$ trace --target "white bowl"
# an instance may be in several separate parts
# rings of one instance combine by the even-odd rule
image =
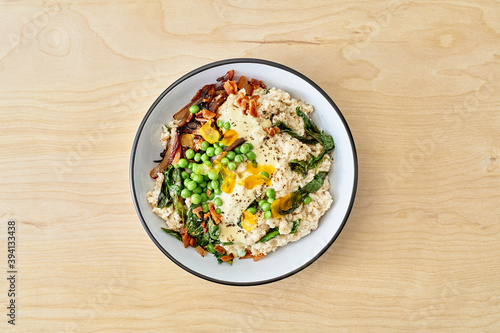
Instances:
[[[347,124],[337,106],[321,88],[305,76],[283,65],[264,60],[239,58],[219,61],[206,65],[194,70],[177,80],[160,95],[149,109],[138,129],[133,145],[130,164],[130,178],[132,195],[138,215],[149,236],[162,252],[176,264],[192,274],[214,282],[231,285],[254,285],[267,283],[279,280],[298,272],[312,263],[324,253],[336,239],[346,222],[354,202],[357,183],[357,158],[353,139]],[[185,249],[180,241],[162,231],[165,222],[153,213],[146,199],[147,193],[153,186],[154,182],[148,174],[155,165],[152,161],[158,159],[162,148],[159,140],[162,124],[168,123],[172,118],[173,114],[182,108],[203,85],[212,83],[233,68],[236,77],[243,75],[261,80],[269,87],[275,87],[288,92],[295,98],[313,105],[315,109],[311,119],[334,138],[335,146],[333,154],[334,161],[329,177],[332,195],[334,199],[331,209],[322,217],[318,228],[310,234],[296,242],[291,243],[266,256],[259,261],[248,260],[234,260],[233,265],[219,264],[211,254],[203,258],[192,247]]]

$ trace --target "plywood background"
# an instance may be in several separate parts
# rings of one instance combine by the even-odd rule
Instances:
[[[17,326],[9,325],[3,309],[0,331],[43,332],[215,331],[232,332],[271,331],[366,331],[383,332],[404,330],[500,332],[500,2],[491,0],[461,1],[420,1],[398,0],[376,1],[81,1],[76,3],[32,1],[0,1],[0,161],[1,273],[7,270],[7,220],[17,220]],[[128,164],[133,139],[142,117],[159,94],[178,77],[205,63],[233,57],[256,57],[279,62],[298,70],[316,82],[335,100],[349,124],[357,146],[360,172],[357,197],[350,219],[336,242],[317,262],[295,276],[279,282],[257,287],[228,287],[200,280],[171,263],[152,243],[137,218],[129,191]],[[7,280],[0,278],[0,308],[7,306]]]

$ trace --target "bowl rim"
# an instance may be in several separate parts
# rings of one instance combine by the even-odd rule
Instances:
[[[272,61],[255,58],[230,58],[209,63],[193,70],[184,75],[175,81],[159,95],[145,115],[138,129],[133,142],[129,167],[129,178],[132,197],[137,214],[145,230],[155,245],[173,262],[181,268],[194,275],[208,281],[225,285],[238,286],[253,286],[266,284],[278,281],[284,279],[297,273],[309,266],[325,253],[338,237],[346,223],[353,207],[357,190],[358,174],[358,162],[354,139],[347,123],[342,113],[335,103],[323,89],[305,75],[289,67]],[[256,63],[271,66],[292,73],[305,81],[309,84],[321,94],[333,108],[339,117],[347,133],[352,149],[354,169],[353,188],[348,208],[344,216],[343,220],[335,234],[325,246],[312,258],[307,262],[294,270],[273,278],[251,282],[237,282],[220,280],[207,276],[189,268],[173,257],[160,243],[153,235],[142,214],[135,187],[134,174],[134,169],[135,157],[139,138],[146,123],[150,115],[163,98],[167,94],[178,85],[185,80],[199,73],[211,68],[234,63]]]

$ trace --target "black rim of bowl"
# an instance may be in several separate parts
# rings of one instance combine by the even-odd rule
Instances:
[[[281,64],[266,60],[251,58],[234,58],[213,62],[200,67],[184,75],[169,86],[154,102],[144,117],[140,125],[134,140],[131,153],[130,168],[130,180],[132,196],[137,213],[142,224],[150,238],[155,244],[167,257],[181,268],[194,275],[209,281],[226,285],[243,286],[261,285],[281,280],[295,274],[309,266],[328,250],[337,238],[345,225],[353,207],[357,188],[358,172],[358,166],[357,155],[353,138],[351,132],[345,119],[337,106],[324,90],[306,76],[300,73],[295,70]],[[185,266],[171,255],[159,242],[154,236],[146,223],[141,211],[135,189],[134,174],[134,164],[138,140],[146,122],[157,105],[172,89],[185,80],[190,77],[211,68],[234,63],[256,63],[275,67],[291,73],[303,79],[321,93],[326,100],[330,103],[342,122],[348,135],[351,144],[354,163],[354,170],[353,189],[349,205],[342,222],[336,233],[326,245],[311,259],[306,263],[292,271],[283,274],[274,278],[252,282],[237,282],[220,280],[204,275]]]

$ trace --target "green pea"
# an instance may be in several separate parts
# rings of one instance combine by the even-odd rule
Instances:
[[[266,191],[266,196],[269,198],[274,198],[275,196],[275,190],[272,188],[268,188]]]
[[[224,121],[222,119],[218,119],[217,122],[217,126],[220,128],[224,127]]]
[[[267,201],[272,204],[275,200],[275,198],[268,198]]]
[[[212,180],[211,183],[213,189],[215,189],[219,188],[219,184],[218,180],[214,179],[216,180]]]
[[[203,163],[209,167],[213,166],[212,165],[212,162],[208,160],[209,161],[204,161]]]
[[[207,147],[206,154],[209,157],[211,157],[215,155],[215,148],[213,147],[209,147],[208,149]]]
[[[217,197],[218,198],[213,199],[215,200],[213,201],[216,206],[221,206],[223,204],[222,199]]]
[[[208,204],[204,203],[202,206],[204,214],[205,212],[206,214],[209,210],[209,208]]]
[[[203,189],[199,186],[197,186],[193,191],[193,193],[199,194],[203,193]]]
[[[260,174],[265,177],[267,178],[271,178],[270,177],[269,173],[265,171],[261,171]]]
[[[209,142],[205,141],[204,140],[201,144],[201,150],[206,151],[210,146]]]
[[[213,191],[208,197],[209,200],[213,200],[215,198],[215,194]]]
[[[201,157],[201,159],[203,162],[208,161],[209,161],[210,158],[209,157],[207,154],[203,154]]]
[[[232,162],[229,162],[228,164],[228,168],[231,170],[235,170],[237,167],[236,163]]]
[[[215,195],[220,195],[222,192],[220,188],[218,187],[213,189],[215,190],[214,191]]]
[[[262,205],[268,202],[264,199],[263,199],[259,201],[258,205],[261,207],[264,206]]]
[[[193,194],[191,197],[191,202],[194,204],[199,204],[201,201],[201,196],[198,194]]]
[[[216,156],[223,152],[223,149],[220,147],[216,147],[214,151],[215,155]]]
[[[246,144],[248,145],[250,150],[253,150],[254,146],[253,147],[252,143],[248,142]]]
[[[213,171],[210,171],[208,175],[209,179],[213,180],[217,180],[219,177],[217,173]]]
[[[237,154],[241,154],[241,150],[240,146],[237,147],[232,150]]]
[[[203,182],[204,180],[202,175],[196,174],[195,174],[193,178],[193,181],[199,184]]]
[[[186,188],[181,191],[181,196],[186,199],[187,198],[191,196],[192,192]]]
[[[219,208],[216,208],[216,212],[217,214],[221,214],[222,212],[223,211]]]
[[[199,184],[201,186],[199,187],[206,188],[208,184],[207,181],[204,180],[203,182]]]
[[[231,123],[228,121],[224,123],[224,127],[227,131],[228,130],[231,128]]]
[[[181,173],[181,176],[184,180],[189,178],[190,176],[188,172],[184,171]]]
[[[240,150],[242,154],[245,154],[249,152],[250,150],[250,145],[248,143],[244,143],[241,147]]]
[[[193,159],[195,155],[195,152],[191,149],[187,149],[189,150],[186,150],[185,154],[186,158],[191,159]]]
[[[305,197],[303,201],[304,204],[309,204],[311,202],[311,198],[309,195]]]
[[[229,159],[227,157],[223,157],[225,158],[222,158],[220,162],[221,162],[222,165],[227,165],[229,163]]]
[[[202,193],[201,196],[201,202],[203,202],[203,203],[207,201],[208,199],[208,197],[206,193]]]
[[[266,201],[261,207],[263,211],[270,211],[271,209],[271,205],[270,203]]]
[[[190,181],[186,187],[188,190],[192,191],[196,189],[197,187],[197,183],[194,181]]]
[[[181,166],[178,165],[178,163],[174,165],[174,168],[177,169]]]
[[[267,211],[265,212],[264,213],[264,217],[266,220],[272,218],[272,213],[271,211]]]
[[[238,164],[243,162],[244,160],[244,158],[241,154],[237,154],[235,157],[234,161]]]
[[[213,190],[213,188],[211,182],[207,182],[207,189],[212,190]]]
[[[192,180],[188,178],[184,180],[183,183],[186,188],[188,184],[192,182]]]
[[[255,160],[256,156],[256,154],[252,151],[249,152],[245,154],[248,160],[251,161]]]
[[[189,163],[185,158],[181,158],[178,162],[179,167],[184,168],[186,168],[187,167]]]
[[[197,163],[198,162],[201,160],[201,153],[197,153],[194,155],[194,159]]]
[[[200,109],[198,105],[192,105],[191,107],[190,105],[189,112],[194,114],[198,112],[199,112]]]
[[[236,155],[235,152],[231,151],[229,151],[226,156],[229,160],[233,160],[234,159]]]
[[[257,212],[257,208],[255,207],[250,207],[247,209],[250,213],[255,215]]]

